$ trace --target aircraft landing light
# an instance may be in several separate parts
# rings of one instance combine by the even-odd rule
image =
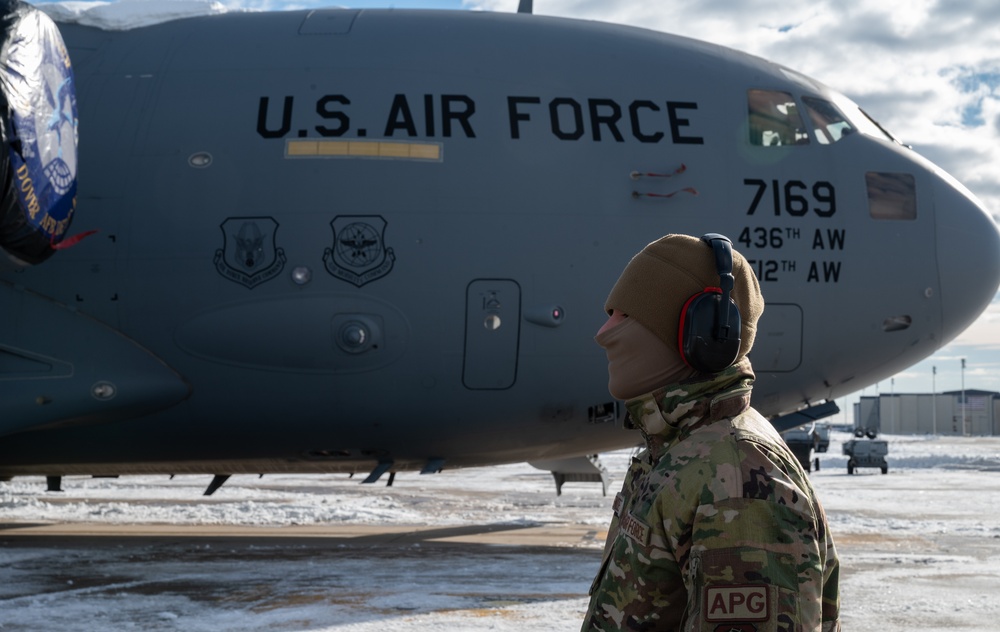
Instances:
[[[409,142],[321,140],[287,140],[285,148],[285,158],[357,158],[410,160],[443,162],[443,146],[439,143],[413,143]]]

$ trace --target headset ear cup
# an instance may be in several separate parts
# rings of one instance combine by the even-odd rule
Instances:
[[[713,288],[690,297],[682,311],[679,332],[679,347],[682,358],[687,365],[703,373],[717,373],[731,366],[738,357],[740,348],[741,319],[737,305],[730,298],[728,307],[729,315],[730,334],[725,338],[717,339],[715,333],[720,303],[722,299],[721,291]]]

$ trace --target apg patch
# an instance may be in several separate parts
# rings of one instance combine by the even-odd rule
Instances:
[[[706,586],[704,590],[705,620],[709,622],[734,622],[765,621],[770,618],[769,592],[767,585],[741,585],[737,586]]]

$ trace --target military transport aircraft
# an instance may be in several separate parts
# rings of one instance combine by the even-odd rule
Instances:
[[[233,473],[358,471],[368,476],[529,460],[562,475],[599,467],[585,455],[634,445],[639,437],[621,428],[621,407],[607,392],[606,358],[591,338],[604,320],[602,301],[631,255],[664,233],[726,233],[753,264],[768,303],[751,357],[758,376],[753,403],[782,429],[835,411],[834,399],[879,381],[926,357],[960,333],[993,299],[1000,281],[1000,239],[994,222],[964,186],[890,135],[845,96],[793,70],[722,47],[643,29],[523,14],[436,11],[332,9],[197,17],[116,32],[67,23],[60,26],[72,65],[80,126],[76,206],[41,221],[26,210],[42,242],[21,249],[25,228],[7,241],[0,273],[0,476],[201,472],[216,475],[215,488]],[[48,130],[69,119],[56,106]],[[12,191],[25,193],[25,180],[7,178]]]

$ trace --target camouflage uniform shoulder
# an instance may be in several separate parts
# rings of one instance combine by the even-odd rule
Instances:
[[[781,445],[785,445],[784,441],[770,421],[753,408],[749,408],[731,420],[732,425],[738,440],[744,439],[753,440]]]

